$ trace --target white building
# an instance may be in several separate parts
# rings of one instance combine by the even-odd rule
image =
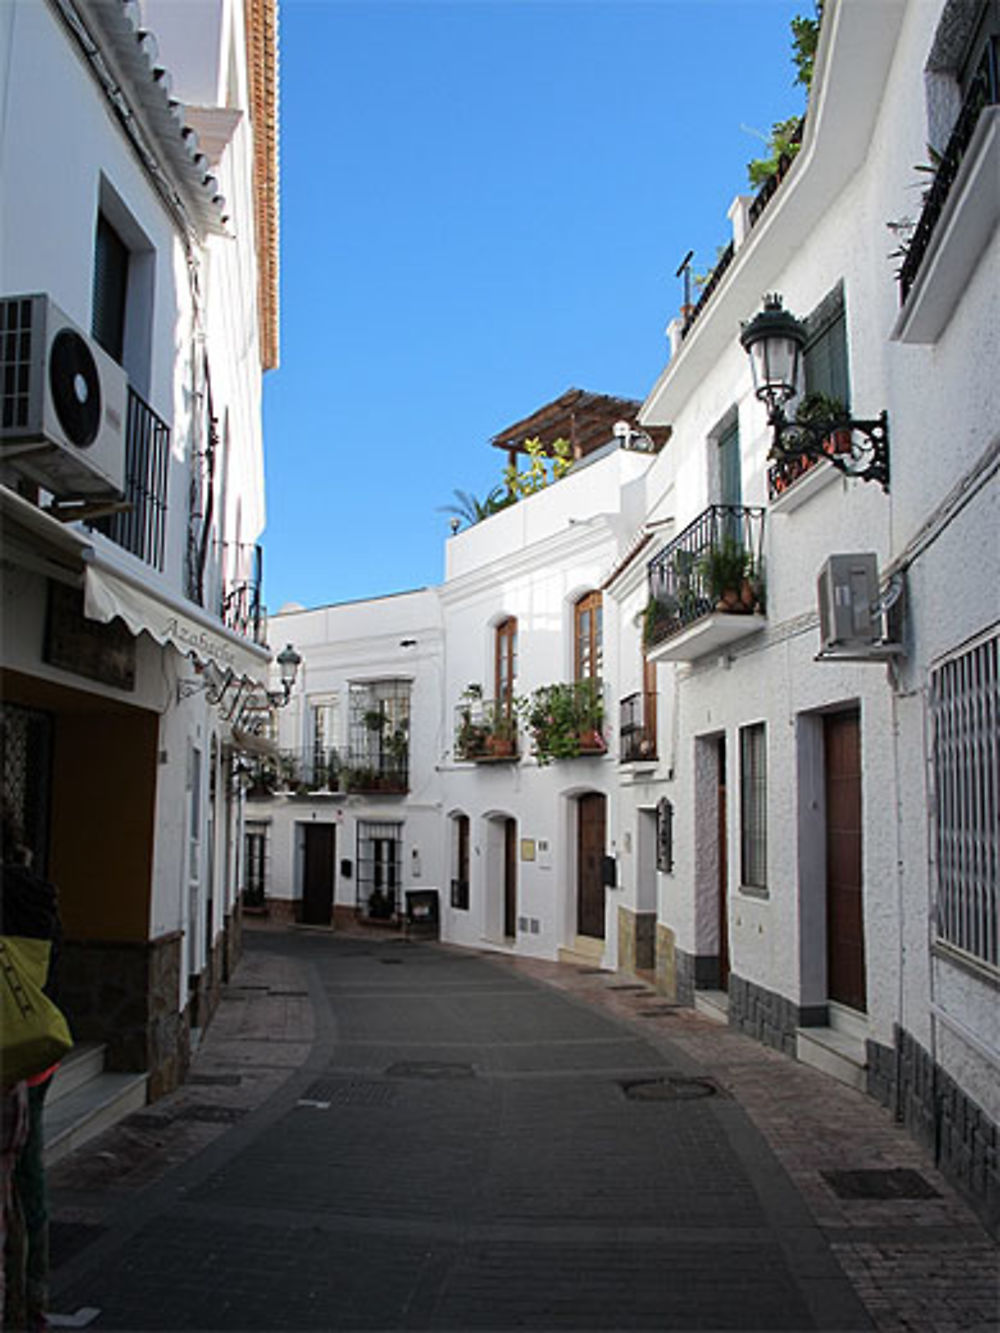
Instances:
[[[827,3],[801,151],[765,207],[734,204],[734,247],[693,321],[673,329],[674,355],[642,408],[643,423],[672,426],[672,440],[649,477],[675,527],[649,568],[660,691],[675,692],[676,740],[664,776],[673,810],[672,868],[657,879],[657,966],[665,989],[728,1009],[728,1021],[883,1098],[996,1217],[995,1127],[1000,1117],[998,985],[998,646],[1000,357],[998,63],[1000,12],[996,4],[857,3]],[[777,292],[807,327],[802,390],[837,397],[854,418],[888,418],[888,482],[849,480],[825,460],[803,472],[770,468],[767,411],[754,395],[738,331],[758,312],[764,292]],[[752,550],[761,585],[752,614],[717,612],[702,556],[734,537]],[[816,580],[831,555],[871,553],[874,581],[854,557],[839,591],[827,584],[822,627]],[[902,307],[888,223],[920,214],[909,239]],[[930,143],[942,156],[935,184],[923,199],[918,170]],[[891,610],[871,616],[872,605],[898,596]]]
[[[733,202],[733,239],[696,307],[671,327],[671,359],[638,415],[572,390],[494,440],[515,454],[529,437],[573,440],[578,459],[568,476],[451,538],[434,639],[443,682],[436,717],[419,725],[435,739],[420,818],[437,807],[438,843],[422,883],[439,891],[441,936],[452,942],[653,973],[661,990],[882,1099],[996,1221],[1000,1030],[997,1020],[1000,652],[1000,372],[999,10],[996,0],[827,0],[800,152],[758,196]],[[803,371],[783,409],[792,418],[810,397],[831,419],[869,425],[818,432],[818,458],[771,460],[772,432],[739,335],[774,292],[804,325]],[[351,617],[342,655],[334,617],[322,629],[343,692],[355,672],[396,677],[394,636],[379,618],[371,649],[352,636],[387,603],[311,614]],[[583,696],[599,680],[600,741],[586,746]],[[929,143],[943,156],[932,189],[919,169]],[[291,838],[285,838],[281,875],[296,897]],[[549,725],[551,762],[538,762],[538,731]],[[902,293],[893,248],[906,248]],[[432,815],[418,837],[430,847]]]
[[[264,523],[260,372],[276,362],[277,180],[275,162],[276,63],[273,4],[267,0],[124,4],[107,0],[13,0],[0,11],[0,309],[2,313],[0,451],[3,554],[3,790],[34,851],[36,867],[58,884],[65,937],[58,986],[76,1038],[105,1041],[113,1068],[148,1071],[151,1096],[173,1086],[187,1065],[191,1031],[205,1022],[238,942],[237,903],[241,872],[240,798],[231,776],[247,700],[266,678],[257,540]]]

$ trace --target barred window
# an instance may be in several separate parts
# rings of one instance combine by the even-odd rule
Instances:
[[[935,845],[937,868],[935,928],[941,941],[996,969],[1000,964],[998,947],[1000,832],[1000,636],[994,636],[947,662],[931,674],[931,697],[933,748]]]
[[[740,728],[741,884],[747,888],[766,889],[767,846],[766,827],[767,801],[766,772],[766,735],[764,722]]]
[[[268,824],[263,821],[246,821],[245,829],[245,905],[252,907],[261,907],[265,904],[267,890],[269,853],[268,844]]]
[[[360,821],[357,830],[357,905],[363,914],[374,919],[391,919],[401,912],[402,822],[386,821]]]

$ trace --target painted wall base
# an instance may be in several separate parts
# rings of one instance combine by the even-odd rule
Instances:
[[[896,1025],[894,1029],[894,1050],[871,1040],[867,1041],[867,1093],[895,1113],[897,1119],[930,1154],[943,1174],[967,1196],[993,1234],[1000,1235],[1000,1129],[908,1032]]]
[[[656,939],[656,925],[655,912],[636,912],[626,907],[618,906],[618,969],[627,972],[649,971],[655,969]]]

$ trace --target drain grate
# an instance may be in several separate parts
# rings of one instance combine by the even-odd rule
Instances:
[[[188,1075],[186,1082],[190,1085],[208,1086],[235,1087],[240,1085],[242,1081],[242,1076],[238,1074],[219,1074],[193,1073]]]
[[[181,1120],[191,1120],[205,1123],[226,1124],[234,1124],[243,1118],[247,1113],[244,1108],[229,1107],[210,1104],[191,1104],[180,1109],[175,1118]]]
[[[318,1080],[310,1085],[302,1094],[300,1101],[326,1103],[338,1106],[370,1106],[387,1105],[396,1098],[396,1089],[391,1084],[371,1081]]]
[[[692,1077],[671,1076],[652,1080],[623,1080],[619,1085],[627,1099],[639,1101],[673,1102],[699,1100],[715,1096],[725,1096],[723,1089],[713,1079],[706,1077]]]
[[[896,1200],[938,1198],[939,1194],[922,1175],[913,1169],[896,1168],[890,1169],[831,1170],[819,1173],[839,1198],[850,1200]]]
[[[400,1078],[431,1079],[461,1079],[475,1077],[475,1070],[471,1064],[434,1061],[407,1061],[393,1064],[385,1072],[390,1076]]]

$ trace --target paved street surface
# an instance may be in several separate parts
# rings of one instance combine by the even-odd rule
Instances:
[[[670,1007],[645,984],[590,969],[501,958],[386,937],[259,929],[248,931],[246,957],[198,1051],[189,1083],[62,1161],[53,1171],[54,1310],[94,1329],[484,1329],[995,1330],[1000,1326],[997,1247],[909,1138],[872,1101],[689,1011]],[[855,1197],[879,1181],[896,1185],[892,1198]]]

